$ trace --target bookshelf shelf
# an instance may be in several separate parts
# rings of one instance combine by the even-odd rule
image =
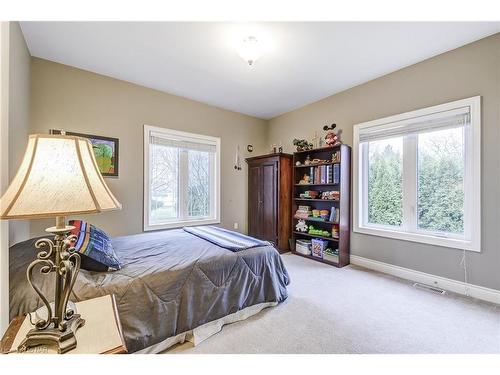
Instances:
[[[294,198],[294,200],[299,201],[306,201],[319,202],[332,203],[339,202],[339,200],[320,199],[302,198]]]
[[[307,222],[312,222],[328,224],[337,224],[334,222],[326,220],[322,220],[309,217],[310,218],[303,218],[294,216],[294,220],[304,220]]]
[[[333,266],[340,267],[338,262],[334,262],[329,260],[324,259],[315,257],[311,255],[307,255],[294,251],[292,251],[293,254],[307,258],[312,259],[319,262],[331,265]]]
[[[295,168],[308,168],[318,166],[326,165],[330,165],[339,164],[339,162],[330,162],[326,163],[320,163],[305,165],[297,165],[293,167]]]
[[[294,186],[299,187],[317,186],[337,186],[340,184],[332,183],[312,183],[308,184],[294,184]]]
[[[314,149],[302,151],[298,151],[293,154],[296,155],[304,155],[310,154],[312,158],[313,154],[317,154],[323,152],[323,153],[328,152],[332,153],[338,150],[343,146],[347,146],[345,145],[336,145],[338,146],[328,147],[316,148]],[[299,161],[304,162],[299,159],[298,159],[294,162]]]
[[[336,237],[328,237],[317,235],[310,234],[306,232],[300,232],[294,231],[293,233],[297,235],[301,235],[312,238],[317,238],[331,241],[338,242],[340,238]]]
[[[350,263],[350,169],[351,148],[346,145],[340,145],[333,147],[328,147],[296,152],[293,159],[294,168],[292,206],[292,230],[293,254],[338,267],[344,267]],[[294,247],[296,239],[315,239],[327,240],[327,247],[338,250],[338,262],[296,252]],[[332,210],[338,210],[336,222],[329,220],[319,220],[311,218],[304,219],[295,216],[299,206],[309,206],[301,210],[328,210],[333,214]],[[335,224],[339,237],[328,237],[296,231],[295,225],[302,219],[308,225],[312,225],[323,230],[331,230]],[[340,199],[299,198],[299,194],[304,193],[304,188],[317,191],[321,198],[321,193],[335,191],[339,193],[333,196]],[[305,161],[308,156],[312,159],[326,160],[325,162],[305,165]],[[298,184],[303,179],[305,173],[309,176],[312,183],[308,184]],[[335,161],[330,161],[336,153]],[[300,161],[300,166],[295,164]]]

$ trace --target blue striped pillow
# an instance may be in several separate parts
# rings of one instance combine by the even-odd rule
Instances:
[[[76,250],[80,255],[82,261],[81,268],[91,271],[103,272],[108,271],[114,271],[120,269],[121,265],[113,248],[112,243],[108,235],[103,231],[97,227],[83,220],[70,220],[68,224],[75,227],[71,233],[77,236],[74,246]]]

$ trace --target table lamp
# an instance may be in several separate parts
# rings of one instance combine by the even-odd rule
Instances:
[[[55,345],[59,353],[64,353],[76,347],[75,331],[85,323],[83,318],[67,307],[69,298],[80,268],[80,257],[72,245],[76,236],[67,236],[74,227],[66,225],[65,215],[87,214],[110,210],[121,209],[121,205],[108,188],[98,168],[91,143],[85,138],[62,135],[30,135],[25,155],[16,175],[0,201],[0,219],[18,219],[55,218],[55,226],[45,230],[54,235],[54,240],[46,238],[38,240],[35,245],[39,252],[36,259],[28,266],[27,277],[31,286],[43,302],[47,311],[47,319],[40,318],[19,347],[18,351],[25,351],[29,348],[40,344]],[[43,274],[55,273],[55,286],[54,303],[52,308],[49,300],[33,282],[33,273],[35,266]]]

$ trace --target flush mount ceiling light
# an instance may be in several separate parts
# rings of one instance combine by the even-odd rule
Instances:
[[[262,52],[262,45],[256,37],[252,36],[248,36],[243,39],[238,48],[238,53],[241,58],[246,62],[247,62],[249,66],[252,66],[255,62],[261,56]]]

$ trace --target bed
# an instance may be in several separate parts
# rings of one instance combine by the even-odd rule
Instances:
[[[254,247],[236,252],[226,249],[181,229],[148,233],[113,238],[113,245],[123,265],[122,269],[114,272],[93,272],[81,270],[74,288],[72,300],[79,301],[113,293],[116,299],[128,352],[151,353],[162,351],[175,344],[188,340],[196,344],[220,330],[222,325],[248,317],[267,307],[276,305],[286,299],[289,276],[277,250],[270,245]],[[35,238],[12,246],[10,250],[10,318],[35,310],[43,305],[26,281],[26,267],[36,257]],[[51,293],[54,280],[34,272],[36,281],[44,293]]]

